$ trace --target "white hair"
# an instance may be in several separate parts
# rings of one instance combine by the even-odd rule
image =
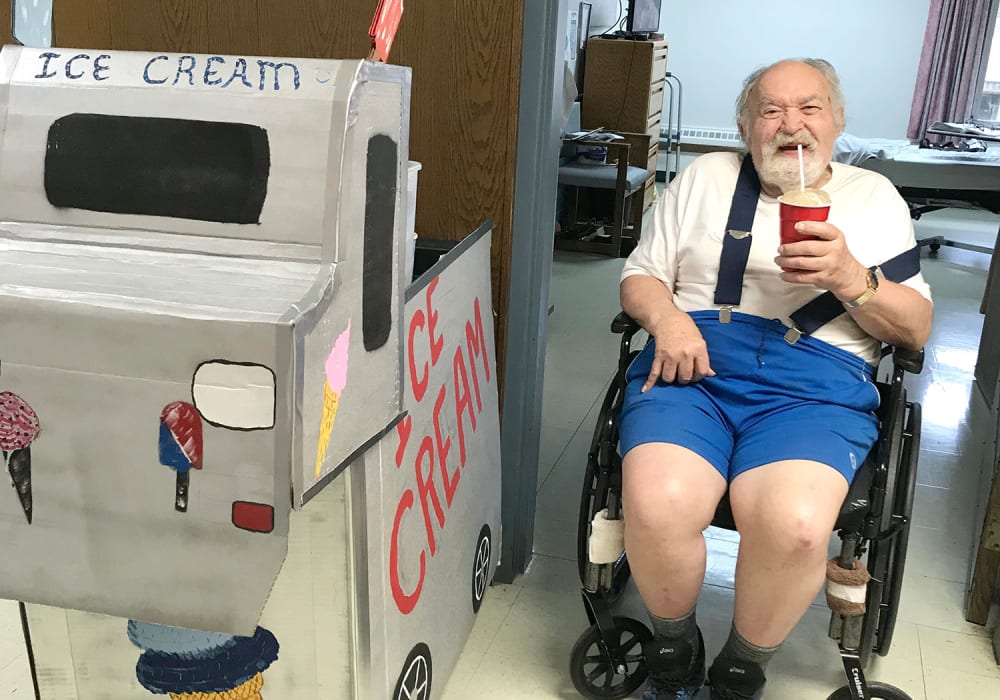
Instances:
[[[736,109],[737,125],[741,134],[747,134],[750,120],[750,98],[765,73],[780,63],[791,62],[798,62],[809,66],[819,71],[823,76],[829,87],[832,106],[837,115],[841,114],[844,107],[844,99],[840,84],[839,76],[831,63],[823,59],[807,58],[783,59],[782,60],[756,70],[747,77],[736,102]]]

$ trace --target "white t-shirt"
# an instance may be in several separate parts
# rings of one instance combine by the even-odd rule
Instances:
[[[657,278],[672,291],[675,305],[684,312],[716,308],[714,296],[727,221],[743,155],[739,153],[710,153],[697,158],[665,190],[653,213],[650,230],[643,233],[637,246],[627,260],[621,278],[642,274]],[[882,263],[916,245],[909,209],[888,179],[879,174],[833,161],[831,178],[823,188],[833,200],[828,220],[844,233],[849,250],[859,262],[868,267]],[[788,315],[825,291],[812,285],[786,283],[779,278],[781,270],[774,261],[779,243],[779,206],[776,199],[761,192],[754,217],[750,255],[744,277],[742,301],[735,311],[792,324]],[[811,335],[874,362],[877,358],[878,344],[846,312]],[[903,283],[931,300],[930,288],[919,273]]]

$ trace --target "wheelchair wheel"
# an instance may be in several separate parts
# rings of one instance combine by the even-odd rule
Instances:
[[[625,659],[625,669],[613,669],[596,624],[587,629],[576,642],[570,656],[570,675],[574,686],[581,695],[590,700],[615,700],[627,697],[642,685],[647,676],[642,654],[642,645],[652,639],[652,634],[644,624],[631,618],[614,617],[614,629],[610,631],[618,641]]]
[[[911,696],[894,686],[878,682],[872,682],[867,684],[870,694],[868,697],[871,700],[912,700]],[[852,700],[851,689],[847,686],[843,686],[829,696],[827,700]]]
[[[578,525],[578,570],[582,586],[586,584],[586,573],[589,562],[588,545],[590,524],[594,516],[607,507],[614,516],[620,517],[621,460],[617,450],[618,436],[616,416],[620,408],[623,397],[615,374],[604,397],[588,456],[588,462],[581,497]],[[630,576],[630,570],[626,559],[623,554],[614,564],[610,588],[604,592],[609,603],[613,603],[623,592]]]
[[[909,525],[916,482],[916,464],[919,448],[921,417],[920,404],[905,402],[905,392],[901,398],[904,409],[896,415],[893,426],[889,428],[888,455],[885,460],[889,470],[884,507],[878,527],[880,534],[894,528],[898,530],[893,537],[883,538],[876,537],[869,542],[867,563],[872,579],[869,583],[866,604],[867,611],[864,619],[858,651],[862,667],[867,667],[872,651],[884,657],[890,648],[898,611],[909,532]]]
[[[894,516],[905,519],[905,523],[892,544],[889,556],[888,573],[883,591],[884,611],[880,616],[879,625],[876,635],[875,651],[881,656],[887,656],[891,644],[898,614],[910,529],[909,521],[911,517],[916,483],[917,463],[921,433],[922,416],[920,403],[910,404],[903,436],[902,447],[900,453],[900,481],[895,494]]]

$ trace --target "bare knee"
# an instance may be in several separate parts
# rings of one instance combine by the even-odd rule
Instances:
[[[740,526],[741,536],[759,545],[764,544],[777,557],[785,559],[825,559],[832,531],[832,524],[828,522],[828,518],[807,503],[789,504],[781,508],[768,511],[760,511],[741,519]]]
[[[623,501],[623,505],[627,527],[655,530],[665,532],[677,532],[684,531],[699,532],[705,529],[711,521],[715,509],[691,498],[691,488],[683,480],[676,478],[667,478],[655,484],[648,484],[642,488],[626,489]]]
[[[623,473],[623,506],[627,529],[653,531],[663,534],[699,533],[709,525],[725,487],[723,478],[708,464],[688,463],[681,460],[664,461],[664,456],[655,450],[643,452],[636,448],[627,457]]]
[[[821,561],[825,559],[834,524],[847,490],[847,484],[841,475],[826,466],[800,460],[789,460],[751,469],[734,478],[730,493],[734,516],[744,544],[765,555],[781,559],[791,565],[799,561]]]

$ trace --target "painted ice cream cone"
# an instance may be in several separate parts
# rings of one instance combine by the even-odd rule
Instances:
[[[32,522],[32,513],[31,464],[30,447],[25,447],[13,451],[7,458],[7,467],[13,484],[29,524]]]
[[[230,690],[210,693],[201,692],[189,693],[169,693],[171,700],[264,700],[261,692],[264,682],[263,675],[259,672],[254,677],[237,687]]]
[[[324,387],[324,397],[315,468],[315,478],[319,479],[332,433],[332,429],[339,406],[340,397],[346,385],[350,331],[350,320],[347,327],[338,337],[326,362],[325,369],[326,379]]]
[[[128,638],[142,650],[136,668],[137,681],[145,688],[156,695],[167,695],[173,700],[262,700],[263,674],[278,658],[279,646],[276,638],[269,630],[258,626],[252,636],[244,637],[159,625],[130,620],[128,626]]]
[[[324,394],[323,409],[317,453],[315,472],[315,477],[319,478],[322,466],[332,433],[332,429],[339,406],[340,395],[331,388],[328,380],[324,387]]]
[[[30,444],[40,433],[40,425],[38,417],[34,410],[18,395],[5,391],[0,393],[0,449],[8,472],[28,522],[32,523],[33,504],[31,482],[31,459]]]

